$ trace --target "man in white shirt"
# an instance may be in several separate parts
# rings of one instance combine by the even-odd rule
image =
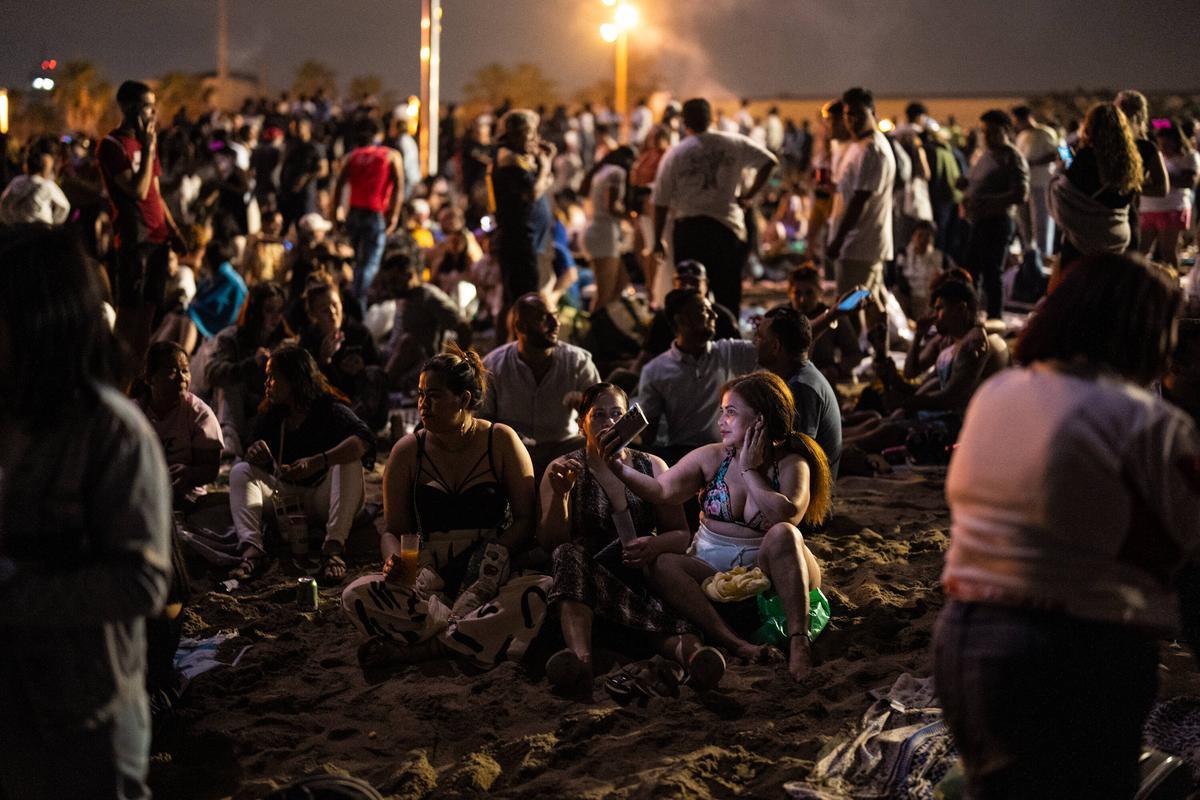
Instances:
[[[513,306],[515,341],[493,349],[483,360],[489,374],[488,385],[480,412],[481,418],[503,423],[514,429],[529,449],[537,476],[551,460],[578,446],[579,427],[572,398],[601,379],[589,353],[581,348],[558,341],[559,321],[539,293],[529,293],[519,298]]]
[[[665,300],[665,313],[676,334],[670,349],[649,361],[642,371],[636,397],[649,422],[641,441],[650,446],[656,439],[660,422],[665,419],[667,426],[667,447],[657,449],[668,463],[673,463],[694,448],[720,440],[718,425],[721,387],[732,378],[753,371],[757,366],[757,352],[753,342],[741,340],[714,340],[717,318],[709,300],[695,288],[680,288],[668,293]]]
[[[770,151],[741,134],[711,130],[712,110],[707,100],[695,97],[684,104],[682,115],[687,137],[664,155],[659,166],[651,197],[655,210],[655,254],[666,254],[666,244],[663,238],[668,212],[673,218],[672,257],[676,262],[691,259],[706,264],[710,282],[716,301],[738,314],[740,309],[742,273],[749,251],[743,210],[764,186],[778,160]],[[754,176],[747,191],[740,192],[747,170],[753,171]]]
[[[56,225],[64,223],[69,215],[70,205],[63,192],[55,182],[55,160],[53,152],[47,143],[37,143],[31,146],[26,161],[26,173],[13,179],[0,197],[0,224],[40,223]]]
[[[1030,176],[1029,198],[1017,208],[1018,227],[1025,250],[1038,249],[1045,259],[1052,255],[1055,227],[1048,208],[1047,195],[1051,171],[1058,158],[1059,136],[1054,129],[1039,122],[1028,106],[1018,106],[1011,109],[1017,133],[1015,145],[1028,164]]]
[[[842,99],[844,118],[853,140],[841,155],[834,178],[838,193],[835,202],[833,236],[827,249],[827,258],[836,260],[837,291],[842,294],[860,284],[873,291],[883,301],[883,262],[893,259],[892,201],[896,170],[895,156],[890,144],[878,130],[872,93],[864,89],[856,87],[844,92]]]

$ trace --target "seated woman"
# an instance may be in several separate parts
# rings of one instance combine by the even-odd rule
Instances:
[[[207,404],[190,392],[189,359],[183,348],[172,342],[156,342],[148,348],[143,376],[145,393],[135,401],[147,419],[162,445],[173,491],[175,512],[182,513],[193,508],[196,500],[205,493],[204,486],[217,478],[222,441],[221,431],[216,416]],[[178,677],[174,667],[174,658],[182,632],[182,610],[190,595],[188,576],[178,537],[171,536],[172,578],[162,615],[147,618],[147,688],[151,696],[151,707],[156,720],[174,704],[180,693]]]
[[[344,545],[364,495],[363,468],[374,466],[375,442],[371,431],[348,407],[343,396],[330,386],[310,355],[296,344],[284,344],[273,352],[267,364],[266,398],[254,428],[253,443],[247,447],[245,459],[234,466],[230,475],[230,505],[242,552],[242,562],[230,575],[242,581],[258,573],[265,557],[262,534],[264,502],[302,507],[306,520],[319,521],[326,528],[319,579],[339,583],[345,574]],[[291,532],[293,553],[302,554],[307,552],[307,529]]]
[[[172,342],[155,342],[147,351],[143,380],[147,391],[136,401],[162,443],[173,488],[176,511],[180,510],[204,492],[204,486],[216,479],[219,469],[219,457],[223,445],[221,430],[216,416],[207,404],[189,391],[191,379],[188,355],[181,346]]]
[[[662,553],[651,565],[650,576],[663,598],[713,640],[741,658],[760,659],[768,652],[743,638],[750,632],[732,629],[700,588],[704,579],[737,566],[758,567],[769,578],[784,607],[790,641],[788,659],[789,671],[798,681],[810,665],[808,630],[810,589],[821,587],[821,570],[796,526],[802,521],[814,525],[823,521],[830,507],[830,472],[825,456],[814,440],[794,431],[794,402],[785,382],[773,374],[761,370],[734,379],[723,387],[719,425],[722,441],[696,448],[660,476],[650,477],[612,457],[613,431],[601,436],[612,471],[641,498],[654,503],[678,503],[700,491],[702,520],[689,555]]]
[[[474,417],[483,399],[486,372],[478,354],[451,344],[446,352],[427,361],[418,379],[418,409],[424,429],[404,436],[391,450],[384,475],[384,507],[387,531],[380,538],[383,572],[364,576],[351,583],[343,593],[343,609],[363,634],[371,638],[360,650],[360,662],[371,668],[453,654],[472,660],[476,666],[489,667],[523,652],[541,628],[552,580],[544,574],[509,578],[509,557],[529,540],[534,522],[534,474],[529,455],[512,428]],[[423,568],[413,585],[406,584],[401,565],[399,536],[419,534]]]
[[[352,410],[373,430],[378,430],[387,422],[388,401],[386,377],[382,369],[380,354],[368,329],[360,322],[345,315],[341,295],[333,278],[327,273],[322,272],[311,275],[303,296],[307,320],[299,332],[299,344],[311,354],[332,386],[349,398]]]
[[[204,374],[208,384],[215,392],[214,399],[227,451],[239,457],[244,454],[244,445],[251,433],[253,420],[264,397],[266,375],[265,370],[270,351],[292,335],[284,322],[285,294],[281,285],[263,281],[251,288],[244,313],[237,324],[226,328],[217,334]]]
[[[714,648],[701,648],[692,625],[675,615],[650,588],[644,569],[663,553],[684,554],[692,537],[679,503],[650,503],[633,494],[615,475],[604,457],[599,438],[627,411],[627,394],[614,384],[602,382],[589,387],[582,395],[579,413],[586,446],[552,461],[543,476],[540,489],[541,518],[538,533],[541,544],[553,554],[554,587],[548,600],[558,611],[567,648],[551,657],[546,666],[548,680],[558,689],[590,689],[592,673],[592,626],[595,615],[613,624],[653,637],[664,656],[674,659],[691,672],[690,683],[695,687],[716,685],[724,671],[724,659]],[[652,479],[668,470],[661,458],[625,447],[615,459]]]

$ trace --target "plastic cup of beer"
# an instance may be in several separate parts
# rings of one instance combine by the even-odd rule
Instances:
[[[400,539],[400,567],[401,571],[400,578],[402,583],[408,586],[415,584],[419,569],[420,538],[419,534],[401,534]]]

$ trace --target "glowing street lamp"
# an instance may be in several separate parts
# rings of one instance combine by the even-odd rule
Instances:
[[[628,96],[628,33],[637,26],[639,15],[636,7],[628,3],[622,3],[615,8],[613,21],[604,23],[600,27],[601,38],[606,42],[615,44],[615,96],[614,100],[615,110],[620,119],[620,141],[627,141],[629,133]],[[601,0],[605,5],[610,7],[616,5],[616,0]]]
[[[441,0],[421,0],[421,46],[420,50],[421,84],[421,97],[410,99],[409,106],[411,113],[416,99],[416,112],[420,114],[420,121],[418,143],[421,162],[425,175],[435,175],[439,164],[438,135],[440,96],[440,40],[442,13]],[[410,113],[410,120],[417,119],[416,114]]]

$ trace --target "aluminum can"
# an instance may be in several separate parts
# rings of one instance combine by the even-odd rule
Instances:
[[[311,577],[302,577],[297,580],[296,601],[298,608],[305,611],[314,611],[317,609],[319,600],[319,588],[315,579]]]

